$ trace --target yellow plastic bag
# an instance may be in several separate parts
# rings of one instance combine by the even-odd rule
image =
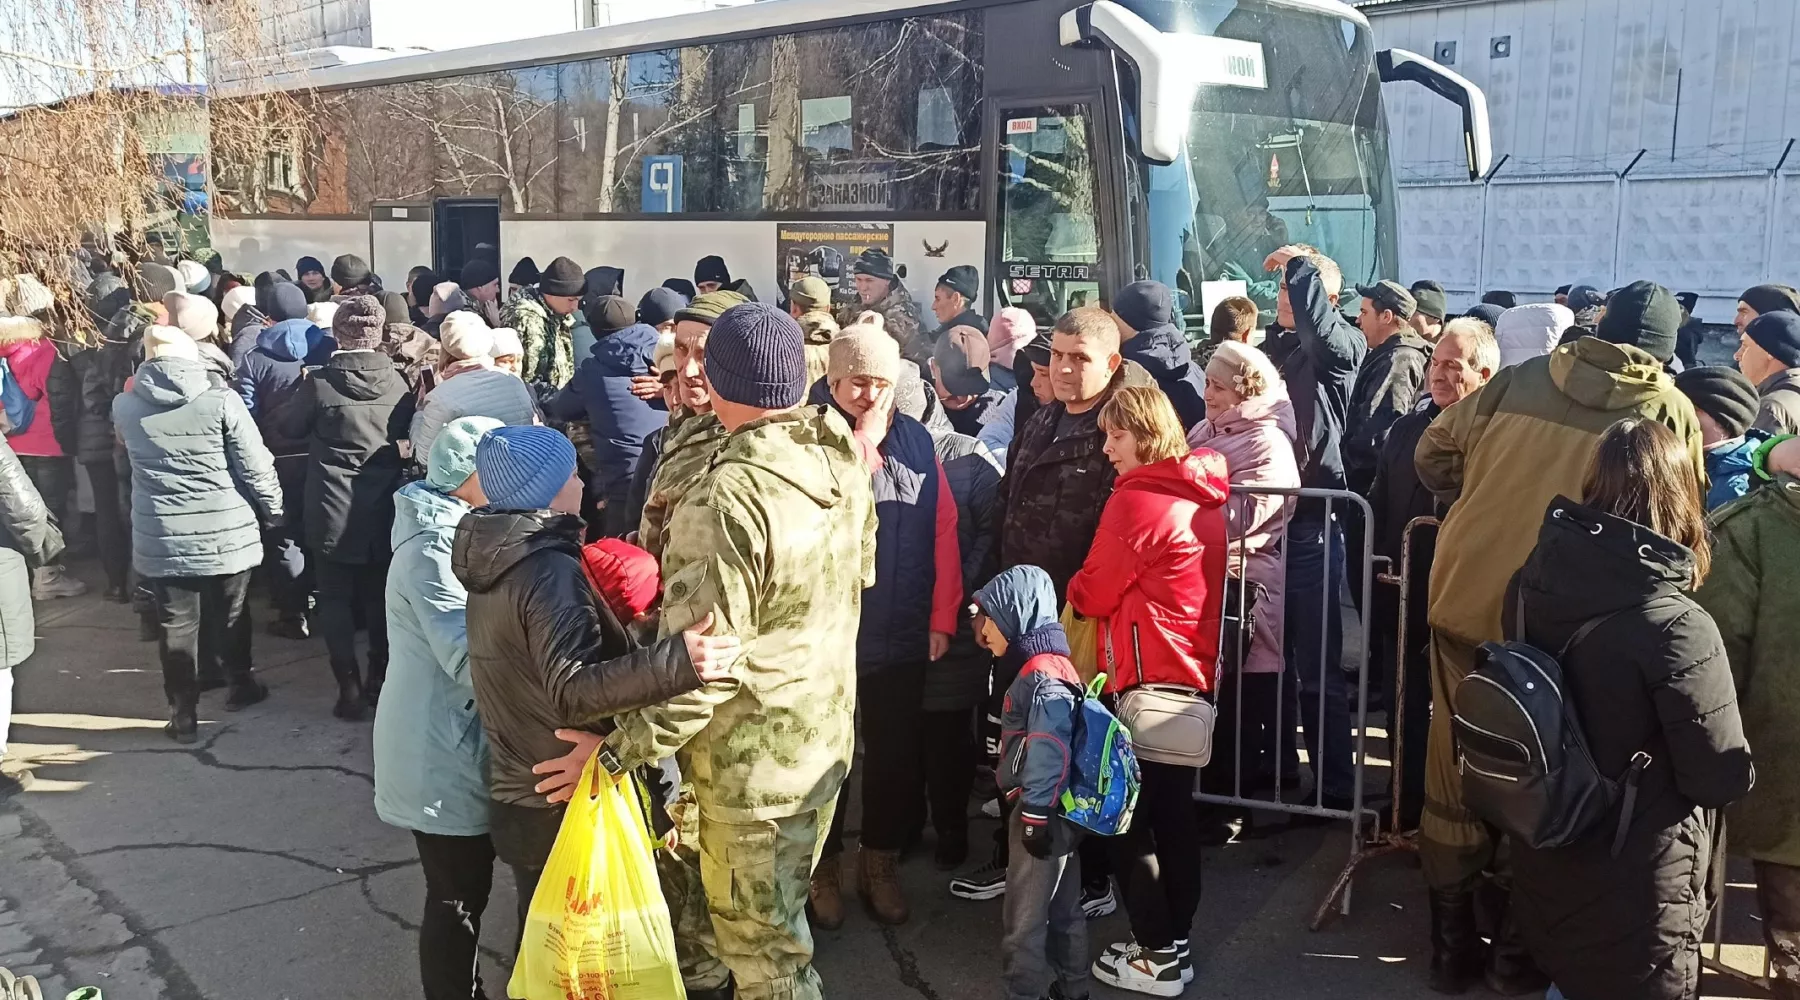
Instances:
[[[631,775],[615,780],[590,756],[577,791],[568,806],[554,846],[530,904],[519,955],[507,992],[515,1000],[684,1000],[685,994],[676,957],[671,923],[654,864],[652,840],[639,807],[641,793]]]
[[[1071,603],[1065,603],[1060,619],[1070,647],[1072,663],[1084,683],[1090,683],[1099,671],[1100,619],[1082,617],[1076,612]]]

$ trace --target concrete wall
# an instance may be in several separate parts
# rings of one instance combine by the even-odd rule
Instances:
[[[1603,287],[1644,277],[1703,295],[1700,314],[1710,321],[1727,321],[1737,292],[1761,280],[1800,281],[1800,245],[1767,220],[1788,217],[1800,203],[1790,178],[1773,176],[1791,138],[1800,136],[1800,3],[1739,0],[1455,0],[1367,7],[1377,44],[1433,55],[1449,42],[1456,48],[1453,69],[1482,86],[1489,99],[1497,173],[1487,190],[1455,180],[1462,163],[1444,154],[1459,147],[1460,116],[1454,107],[1415,85],[1389,85],[1384,93],[1400,190],[1403,277],[1436,277],[1467,301],[1500,286],[1539,299],[1561,284],[1586,281]],[[1788,156],[1783,174],[1800,169],[1800,156]]]

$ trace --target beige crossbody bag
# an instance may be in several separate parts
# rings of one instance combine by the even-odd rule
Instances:
[[[1199,768],[1210,762],[1217,708],[1200,690],[1185,685],[1141,683],[1123,691],[1117,700],[1117,716],[1129,731],[1134,751],[1139,758],[1160,763]],[[1113,650],[1111,628],[1106,628],[1106,649],[1108,672],[1116,676],[1117,665]],[[1137,625],[1132,626],[1133,651],[1139,678],[1143,676]]]

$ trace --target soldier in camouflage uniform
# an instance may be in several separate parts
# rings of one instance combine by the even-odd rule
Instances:
[[[706,469],[727,434],[713,415],[703,369],[707,339],[714,321],[728,308],[747,302],[742,295],[729,291],[716,291],[701,295],[675,314],[675,343],[676,399],[641,518],[638,544],[660,559],[666,521],[675,501],[688,490]]]
[[[702,873],[719,957],[731,968],[740,1000],[823,998],[822,985],[811,965],[813,942],[804,914],[811,874],[854,748],[855,665],[840,652],[855,645],[862,589],[873,582],[876,522],[869,476],[856,455],[848,425],[830,407],[799,407],[805,388],[804,336],[792,318],[767,305],[747,304],[721,315],[706,341],[705,374],[717,421],[727,434],[701,477],[673,505],[661,543],[665,595],[660,628],[676,632],[713,613],[720,629],[744,642],[732,679],[622,717],[605,743],[627,768],[675,754],[695,794]]]
[[[546,385],[558,390],[570,381],[575,371],[572,331],[577,322],[576,311],[587,280],[580,266],[567,257],[558,257],[543,272],[538,286],[525,286],[507,302],[501,313],[501,325],[516,330],[525,350],[520,376],[529,385]]]
[[[871,248],[860,254],[853,266],[858,302],[839,312],[838,320],[841,326],[851,326],[862,311],[873,311],[883,315],[885,330],[900,344],[903,358],[922,365],[930,358],[931,345],[921,332],[921,310],[904,285],[905,266],[897,267],[887,252],[878,248]]]

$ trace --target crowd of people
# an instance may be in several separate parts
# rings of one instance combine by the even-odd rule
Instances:
[[[28,274],[9,279],[0,326],[0,750],[15,666],[32,652],[31,604],[84,592],[64,566],[64,537],[100,557],[108,600],[133,605],[160,657],[172,740],[194,743],[203,693],[222,688],[227,712],[269,697],[252,664],[253,581],[267,594],[271,635],[325,644],[343,721],[373,718],[377,814],[414,835],[427,886],[418,955],[425,996],[480,1000],[477,943],[497,860],[512,870],[521,922],[587,762],[653,787],[658,866],[689,997],[821,997],[812,930],[844,921],[846,884],[883,925],[910,919],[899,871],[926,837],[955,897],[1004,901],[1002,971],[1007,1000],[1082,1000],[1094,981],[1149,995],[1180,996],[1195,975],[1189,934],[1202,899],[1202,853],[1254,820],[1244,808],[1196,807],[1195,797],[1288,799],[1337,816],[1356,808],[1352,721],[1363,664],[1378,706],[1405,717],[1400,823],[1416,828],[1431,911],[1430,986],[1593,999],[1693,997],[1727,807],[1736,851],[1754,859],[1778,997],[1800,997],[1800,814],[1784,780],[1794,725],[1788,619],[1800,521],[1800,291],[1758,285],[1738,303],[1738,369],[1701,366],[1693,300],[1652,283],[1560,289],[1552,303],[1519,303],[1500,291],[1458,316],[1438,283],[1360,285],[1355,318],[1336,262],[1297,244],[1266,259],[1280,291],[1271,324],[1250,299],[1225,299],[1196,343],[1171,289],[1145,280],[1054,318],[1007,307],[986,318],[978,270],[949,267],[922,309],[883,250],[863,252],[842,287],[806,276],[770,305],[716,256],[630,301],[617,268],[501,260],[484,246],[453,277],[415,268],[393,288],[353,254],[250,277],[209,262],[95,261],[77,303]],[[1597,769],[1635,776],[1621,843],[1598,835],[1556,848],[1509,842],[1464,799],[1454,697],[1489,645],[1506,638],[1557,651]],[[1095,672],[1129,727],[1131,693],[1153,689],[1217,715],[1206,764],[1143,744],[1136,811],[1118,837],[1089,836],[1063,816],[1077,716]],[[1420,581],[1412,602],[1358,587],[1366,552]],[[1132,935],[1090,955],[1085,922],[1123,903]],[[1001,819],[990,849],[971,845],[972,797]],[[1366,615],[1374,640],[1364,657],[1345,649],[1348,627]],[[863,816],[854,857],[844,841],[851,798]]]

